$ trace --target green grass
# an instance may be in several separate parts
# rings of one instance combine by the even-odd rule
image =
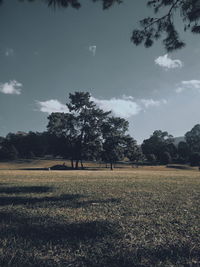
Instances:
[[[200,262],[200,173],[195,170],[188,171],[154,168],[150,169],[131,169],[116,171],[44,171],[0,170],[0,266],[110,266],[199,266]]]

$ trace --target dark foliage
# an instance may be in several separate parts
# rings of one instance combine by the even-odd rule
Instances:
[[[173,139],[172,135],[168,134],[168,132],[164,132],[160,130],[157,130],[153,132],[149,139],[144,140],[141,146],[142,148],[142,150],[146,157],[149,157],[150,154],[153,154],[156,158],[157,161],[162,162],[162,155],[164,151],[168,152],[170,155],[170,156],[174,155],[176,150],[173,144]]]
[[[164,165],[171,163],[172,161],[172,159],[170,153],[166,151],[165,151],[161,153],[160,158],[160,163],[162,164],[166,164]]]
[[[157,163],[156,162],[156,156],[153,154],[146,154],[146,157],[147,161],[148,161],[153,164]]]
[[[192,33],[199,34],[200,32],[200,27],[199,23],[200,17],[200,0],[149,0],[147,4],[149,7],[153,8],[155,14],[162,13],[163,8],[168,9],[163,16],[157,17],[146,17],[140,21],[140,29],[134,29],[131,40],[135,45],[139,45],[143,43],[145,47],[149,47],[153,45],[154,41],[163,37],[164,35],[163,44],[167,51],[171,51],[183,48],[185,44],[181,39],[175,25],[174,20],[178,16],[180,17],[183,23],[183,27],[185,31],[189,29]]]
[[[190,162],[191,166],[200,166],[200,153],[196,152],[195,152],[191,154],[190,158]]]

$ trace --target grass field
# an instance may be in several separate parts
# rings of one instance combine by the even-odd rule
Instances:
[[[200,173],[196,169],[184,171],[180,170],[172,170],[162,167],[142,168],[134,169],[130,168],[111,171],[106,170],[94,171],[39,171],[17,170],[4,164],[0,168],[9,168],[0,170],[0,266],[114,266],[200,266]]]

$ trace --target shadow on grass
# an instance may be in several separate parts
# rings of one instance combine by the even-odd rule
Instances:
[[[12,186],[7,187],[3,186],[1,187],[0,188],[0,193],[8,194],[12,194],[29,193],[43,193],[52,191],[52,189],[51,187],[43,186],[16,186],[10,187]]]
[[[75,208],[86,207],[92,205],[97,205],[109,203],[120,203],[120,200],[112,198],[101,200],[93,200],[83,201],[77,200],[82,197],[84,196],[82,195],[76,194],[72,195],[68,194],[65,194],[58,197],[53,197],[49,196],[43,197],[26,197],[10,196],[0,197],[0,206],[13,205],[11,206],[24,205],[28,205],[32,206],[34,205],[43,207],[43,208],[52,206],[52,205],[60,208],[63,207]]]
[[[5,266],[68,266],[69,263],[72,266],[94,266],[92,263],[93,257],[98,258],[101,253],[101,245],[104,244],[104,240],[116,239],[121,237],[118,225],[114,223],[103,220],[76,222],[70,223],[58,217],[54,218],[46,216],[42,217],[32,217],[24,216],[24,214],[17,213],[13,214],[12,212],[5,211],[0,213],[1,223],[7,226],[1,229],[0,236],[3,240],[7,240],[6,243],[8,247],[5,247],[5,253],[0,254],[0,265]],[[34,251],[47,250],[45,253],[45,259],[37,256],[39,254],[30,253],[27,250],[27,243],[30,250],[34,247]],[[55,259],[48,254],[49,246],[54,254],[55,253]],[[97,255],[92,253],[93,249],[97,251]],[[82,256],[77,255],[79,249]],[[14,244],[11,245],[12,241],[15,240]],[[64,257],[62,253],[65,251]],[[11,242],[9,245],[8,240]]]
[[[74,222],[70,223],[60,217],[40,216],[42,217],[31,216],[27,216],[21,213],[13,212],[4,210],[0,214],[1,223],[6,226],[1,229],[0,235],[2,239],[9,240],[15,240],[14,246],[18,246],[15,248],[12,244],[12,249],[19,249],[19,252],[14,254],[13,262],[10,266],[69,266],[89,266],[94,267],[98,266],[133,267],[138,266],[142,267],[149,266],[200,266],[195,264],[191,265],[187,263],[193,260],[200,260],[199,246],[191,248],[191,243],[184,241],[177,241],[173,243],[164,243],[158,246],[147,242],[142,244],[137,236],[135,241],[132,245],[124,243],[123,238],[124,234],[122,229],[117,222],[115,223],[104,220],[100,220],[83,222]],[[49,249],[49,243],[56,254],[55,261],[50,257],[43,260],[32,253],[28,253],[26,247],[28,243],[30,247],[41,249]],[[6,259],[3,254],[0,257],[0,263],[4,261],[6,264],[0,266],[8,266],[7,264],[10,259],[13,252],[8,250],[10,247],[5,250],[7,254]],[[64,250],[69,253],[68,257],[59,253]],[[18,253],[25,253],[20,256]],[[19,261],[19,265],[15,264]]]
[[[47,206],[56,205],[56,202],[59,207],[63,206],[64,207],[77,207],[75,206],[80,204],[75,202],[73,202],[77,199],[84,196],[77,194],[66,194],[56,197],[51,196],[39,197],[24,197],[12,196],[0,197],[0,206],[11,205],[15,206],[16,205],[30,205],[41,204],[43,208],[44,207]]]
[[[10,226],[1,230],[1,238],[5,238],[14,237],[30,240],[35,243],[42,241],[48,242],[50,241],[56,243],[62,240],[69,242],[75,243],[79,241],[84,240],[100,238],[100,239],[108,235],[116,235],[117,233],[116,224],[110,222],[104,221],[92,221],[86,222],[68,223],[67,221],[57,218],[59,217],[54,218],[46,216],[44,217],[26,216],[23,214],[15,213],[8,211],[0,211],[0,222]]]
[[[48,207],[52,205],[59,207],[68,207],[75,208],[84,207],[92,205],[97,205],[109,203],[118,203],[121,201],[115,198],[88,200],[82,200],[84,201],[79,200],[85,196],[78,194],[65,194],[57,196],[45,196],[35,195],[38,194],[52,192],[53,188],[46,186],[24,186],[20,187],[18,186],[10,187],[12,186],[7,187],[3,186],[4,187],[0,187],[0,193],[7,195],[0,196],[0,206],[13,205],[11,206],[24,205],[28,205],[32,206],[34,205],[44,207]],[[26,194],[33,193],[33,196],[21,196],[17,194]]]

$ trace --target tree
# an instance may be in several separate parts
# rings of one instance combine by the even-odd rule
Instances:
[[[178,149],[179,160],[180,162],[185,163],[189,160],[190,154],[190,150],[189,146],[186,142],[182,141],[180,143],[179,141],[178,147],[177,151]]]
[[[19,155],[19,154],[15,146],[8,143],[6,143],[1,147],[0,152],[0,160],[14,160],[18,159]]]
[[[138,146],[136,140],[135,140],[130,136],[129,135],[125,137],[126,141],[125,155],[132,163],[132,164],[136,163],[137,165],[140,160],[142,161],[144,160],[144,156],[142,152],[141,147]]]
[[[175,16],[179,15],[183,23],[183,27],[185,31],[189,29],[192,33],[196,34],[200,34],[200,27],[199,23],[200,17],[200,7],[199,0],[149,0],[146,5],[153,8],[155,14],[159,13],[163,14],[163,9],[167,10],[162,16],[158,17],[146,17],[140,21],[140,29],[136,29],[134,30],[131,38],[134,44],[138,45],[144,43],[145,47],[151,47],[154,41],[155,40],[159,39],[163,36],[166,36],[163,40],[164,47],[167,51],[171,51],[185,47],[185,43],[180,39],[179,34],[175,26],[174,21]]]
[[[3,142],[4,142],[5,138],[0,136],[0,147]]]
[[[171,152],[169,151],[172,146],[169,144],[173,143],[173,139],[172,135],[168,134],[168,132],[164,132],[160,130],[157,130],[153,132],[149,139],[144,140],[141,146],[142,148],[143,153],[146,155],[153,154],[155,155],[157,160],[160,161],[162,152],[165,151]]]
[[[173,139],[167,141],[170,143],[167,143],[165,148],[166,152],[168,152],[171,158],[171,161],[173,161],[177,159],[178,157],[178,153],[177,148],[173,142]]]
[[[106,121],[102,124],[102,131],[103,143],[102,160],[106,162],[110,163],[110,169],[113,170],[113,165],[115,162],[120,160],[124,158],[125,153],[126,149],[127,141],[126,131],[128,130],[128,121],[122,118],[116,117],[108,117]]]
[[[70,113],[53,113],[48,117],[49,121],[47,128],[49,132],[65,139],[66,150],[68,150],[67,156],[71,159],[72,168],[74,168],[74,160],[77,162],[75,167],[77,170],[80,161],[82,165],[83,158],[93,158],[97,156],[98,152],[101,148],[101,126],[104,120],[110,112],[105,112],[97,107],[94,102],[90,100],[90,94],[87,92],[76,92],[73,94],[69,94],[69,103],[66,103]]]
[[[71,161],[71,167],[74,168],[74,166],[73,162],[76,158],[77,151],[76,150],[76,142],[75,137],[76,139],[74,125],[75,122],[73,117],[71,114],[59,113],[53,113],[48,117],[49,123],[48,121],[47,129],[51,136],[55,136],[60,140],[62,140],[61,144],[57,146],[56,154],[58,155],[58,154],[70,159]]]
[[[160,158],[160,163],[162,164],[166,164],[164,165],[171,163],[172,159],[170,153],[167,151],[165,151],[161,153]]]
[[[153,154],[146,154],[146,157],[148,161],[152,164],[155,164],[156,162],[156,156]]]
[[[191,166],[200,166],[200,153],[196,152],[195,152],[191,154],[190,158],[190,162]]]
[[[139,45],[143,43],[145,47],[150,47],[153,45],[154,41],[159,39],[164,35],[163,44],[167,51],[171,51],[182,48],[186,45],[180,38],[174,22],[174,18],[179,16],[181,21],[183,25],[183,30],[190,30],[191,33],[198,34],[200,33],[200,26],[199,22],[200,18],[200,7],[199,0],[147,0],[147,6],[154,9],[153,10],[156,16],[157,17],[151,17],[149,16],[139,21],[141,27],[138,29],[134,29],[131,37],[131,41],[136,45]],[[81,7],[81,0],[43,0],[49,6],[66,8],[70,6],[73,8],[78,9]],[[102,2],[103,9],[107,9],[117,3],[118,5],[126,1],[124,0],[89,0],[95,3],[96,2]],[[0,0],[0,5],[4,1]],[[32,2],[36,0],[26,0]],[[160,11],[161,16],[157,16]]]
[[[9,133],[6,137],[6,142],[10,144],[8,145],[12,145],[17,149],[20,158],[29,158],[30,156],[30,151],[32,151],[35,156],[42,157],[47,153],[49,145],[48,142],[48,137],[46,132],[41,133],[37,132],[31,132],[27,133],[21,132],[17,132],[16,134],[12,133]]]
[[[0,160],[8,160],[9,158],[9,151],[7,147],[5,146],[1,146],[0,151]]]
[[[188,131],[185,135],[186,141],[192,152],[200,152],[200,124],[198,124],[194,126],[191,130],[192,131]]]

